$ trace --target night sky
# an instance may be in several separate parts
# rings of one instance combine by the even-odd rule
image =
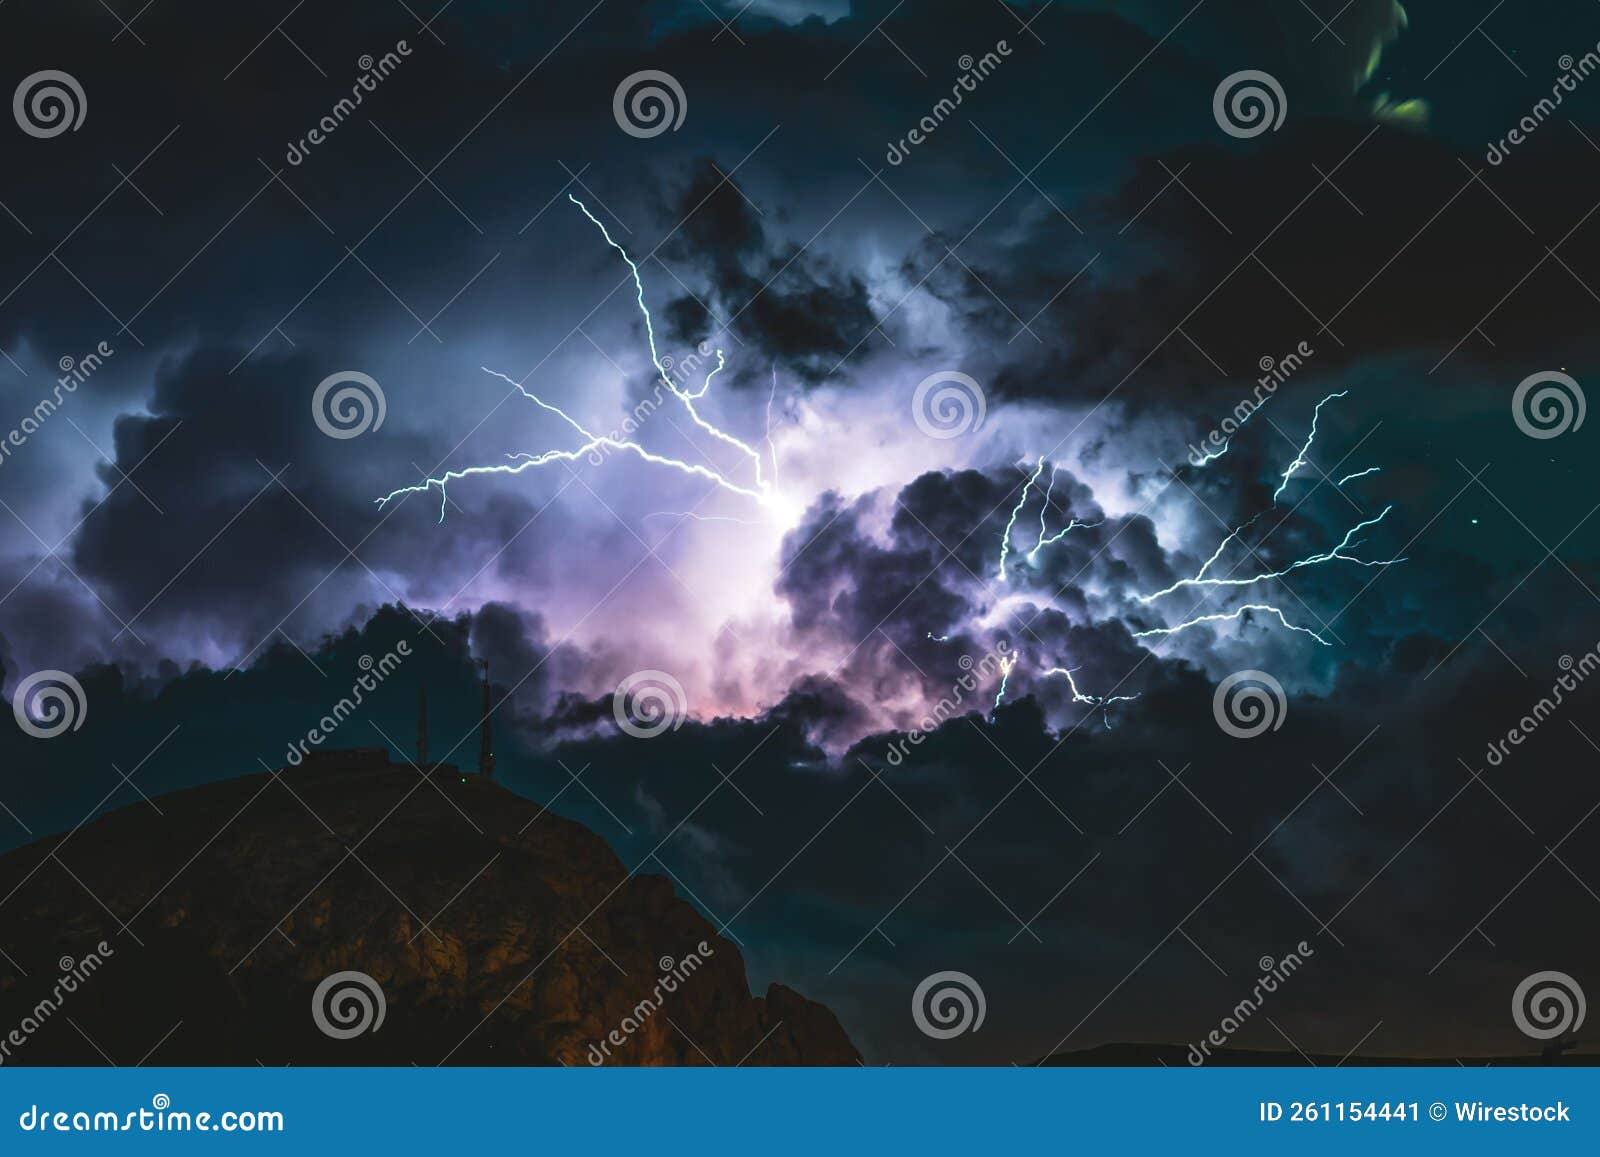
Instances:
[[[46,741],[0,726],[0,847],[16,847],[156,793],[274,767],[374,658],[407,641],[414,654],[335,743],[410,751],[417,683],[428,683],[435,758],[476,759],[474,660],[490,661],[502,782],[594,828],[632,868],[664,875],[744,952],[753,984],[779,980],[832,1007],[871,1063],[1007,1063],[1116,1040],[1197,1041],[1301,940],[1315,955],[1233,1045],[1312,1052],[1447,1056],[1538,1051],[1510,1015],[1518,981],[1553,968],[1600,994],[1600,690],[1584,682],[1503,757],[1488,750],[1600,647],[1596,421],[1577,422],[1600,331],[1600,77],[1557,84],[1600,40],[1600,5],[1344,0],[494,2],[373,0],[325,6],[19,0],[0,9],[4,84],[53,68],[82,89],[84,123],[54,136],[0,124],[0,667],[7,699],[36,671],[71,672],[85,691],[82,727]],[[946,1042],[918,1032],[908,1007],[918,981],[944,969],[970,974],[988,997],[983,1028]],[[1265,672],[1283,689],[1273,729],[1241,739],[1218,724],[1216,688],[1237,671]],[[1277,129],[1224,131],[1212,98],[1240,70],[1269,73],[1285,97]],[[681,125],[624,127],[613,97],[640,70],[666,72],[682,92]],[[384,406],[355,437],[328,436],[318,383],[367,374]],[[670,675],[669,727],[646,738],[614,692],[637,671]],[[1567,430],[1535,438],[1519,382],[1566,372]],[[936,374],[983,403],[983,421],[940,430],[918,385]],[[1267,374],[1274,388],[1214,461],[1190,456]],[[318,143],[306,137],[388,52],[394,65]],[[101,363],[24,432],[68,364]],[[934,110],[989,52],[993,63],[947,115]]]

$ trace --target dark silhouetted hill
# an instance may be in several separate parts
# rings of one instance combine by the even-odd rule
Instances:
[[[592,1044],[616,1030],[626,1038],[605,1063],[664,1065],[837,1065],[857,1063],[859,1055],[831,1011],[778,984],[752,997],[740,953],[660,876],[630,875],[607,845],[592,832],[475,776],[424,777],[406,764],[372,770],[296,771],[226,781],[146,801],[0,857],[0,988],[6,1031],[49,996],[67,960],[82,961],[104,940],[114,952],[13,1050],[5,1063],[230,1064],[587,1064]],[[345,969],[367,973],[382,986],[387,1012],[379,1030],[341,1041],[322,1034],[312,1016],[313,993],[324,978]],[[704,940],[711,953],[652,1008],[659,976],[688,959]]]

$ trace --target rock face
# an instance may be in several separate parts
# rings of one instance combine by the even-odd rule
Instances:
[[[304,769],[219,783],[143,802],[0,859],[0,1034],[26,1016],[25,1041],[0,1058],[5,1063],[295,1064],[848,1065],[860,1057],[831,1012],[779,984],[752,998],[739,951],[657,876],[631,876],[595,834],[478,777],[430,776],[399,766],[373,771],[326,773]],[[342,1039],[324,1032],[313,1013],[313,998],[324,979],[345,971],[364,973],[382,990],[382,1024]],[[360,1024],[359,999],[338,984],[318,1010],[332,1029]],[[61,993],[56,983],[98,952],[99,968]]]

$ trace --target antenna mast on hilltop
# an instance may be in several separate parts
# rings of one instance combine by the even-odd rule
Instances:
[[[429,765],[429,757],[427,731],[427,712],[426,689],[425,684],[420,684],[419,689],[417,755],[419,768],[426,770]]]
[[[478,764],[478,773],[486,778],[492,778],[494,767],[494,757],[492,744],[491,721],[490,687],[488,673],[488,660],[480,660],[483,668],[482,697],[482,712],[480,728],[480,746]]]

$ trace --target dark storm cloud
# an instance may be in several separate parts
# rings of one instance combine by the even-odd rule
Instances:
[[[756,208],[724,173],[709,161],[697,165],[683,192],[668,212],[672,219],[686,222],[670,246],[670,257],[706,266],[709,286],[704,294],[678,296],[666,306],[674,337],[681,349],[715,337],[718,345],[733,345],[717,336],[724,327],[738,339],[737,357],[747,363],[775,359],[813,384],[826,380],[835,364],[867,342],[875,323],[866,285],[859,275],[839,268],[829,259],[807,254],[799,243],[770,239]]]
[[[1332,1047],[1352,1023],[1416,1023],[1474,1003],[1537,965],[1538,919],[1532,909],[1504,912],[1500,952],[1458,941],[1544,852],[1508,809],[1543,836],[1559,840],[1594,802],[1561,768],[1587,745],[1570,727],[1545,729],[1515,773],[1487,768],[1481,744],[1524,712],[1558,670],[1553,657],[1594,633],[1600,622],[1588,611],[1570,633],[1518,641],[1514,655],[1535,677],[1531,684],[1485,645],[1434,675],[1350,667],[1333,697],[1294,696],[1282,730],[1245,742],[1223,735],[1212,716],[1213,682],[1183,662],[1150,663],[1140,701],[1053,732],[1032,697],[953,718],[927,735],[884,734],[861,741],[834,767],[809,751],[786,702],[765,719],[691,724],[650,742],[598,736],[559,752],[617,815],[585,800],[580,805],[628,860],[663,864],[743,940],[752,967],[802,969],[869,1039],[898,1040],[899,995],[924,974],[956,962],[983,980],[998,1035],[969,1042],[969,1059],[1028,1061],[1058,1043],[1080,1048],[1135,1026],[1196,1037],[1237,1000],[1236,987],[1173,931],[1178,925],[1231,976],[1250,974],[1256,960],[1310,940],[1321,961],[1282,1006],[1304,1048]],[[1535,889],[1579,906],[1592,902],[1559,866],[1546,865]],[[1593,952],[1593,923],[1565,922],[1558,952]],[[1466,1051],[1516,1046],[1510,1026],[1500,1035],[1439,1036]],[[1593,841],[1574,837],[1561,851],[1578,875],[1593,878]],[[692,814],[698,835],[672,839],[666,818],[640,829],[634,816]],[[1150,965],[1099,1008],[1134,962],[1159,949]],[[636,812],[621,807],[645,783],[652,807]],[[554,767],[539,773],[550,791],[567,779]],[[801,946],[785,931],[799,923],[812,931]],[[1568,583],[1552,578],[1540,589],[1562,598]],[[718,781],[732,767],[738,792]]]
[[[1137,646],[1124,623],[1103,615],[1126,608],[1128,596],[1167,578],[1172,568],[1146,517],[1107,518],[1071,472],[1058,468],[1046,518],[1052,534],[1075,519],[1083,524],[1030,559],[1046,494],[1044,479],[1031,492],[1012,534],[1006,579],[999,576],[1000,545],[1016,504],[1012,474],[971,471],[926,473],[894,495],[869,495],[848,506],[829,494],[786,540],[785,569],[777,590],[788,602],[797,639],[846,650],[838,669],[847,687],[868,688],[881,705],[916,691],[918,706],[901,712],[908,727],[923,715],[925,705],[953,698],[965,711],[986,709],[996,698],[1005,663],[1017,663],[1009,684],[1019,696],[1035,689],[1056,709],[1055,718],[1084,716],[1089,709],[1072,704],[1064,683],[1043,677],[1045,669],[1063,664],[1085,672],[1084,686],[1103,690],[1127,681],[1123,695],[1139,690],[1158,661]]]
[[[1600,175],[1600,158],[1570,127],[1554,124],[1516,163],[1482,173],[1478,159],[1408,130],[1324,124],[1286,128],[1271,144],[1245,152],[1213,147],[1177,152],[1143,164],[1116,196],[1092,207],[1092,243],[1051,213],[1012,243],[969,255],[966,268],[939,263],[939,245],[930,242],[907,266],[912,281],[933,267],[924,288],[956,309],[982,359],[994,359],[987,377],[999,397],[1098,401],[1113,393],[1120,403],[1142,409],[1211,395],[1221,402],[1257,377],[1261,359],[1281,360],[1306,344],[1318,372],[1348,370],[1383,352],[1416,350],[1434,364],[1520,367],[1572,353],[1595,305],[1579,272],[1597,259],[1595,231],[1583,227],[1593,203],[1584,193]]]
[[[120,620],[181,642],[211,644],[223,655],[247,655],[278,632],[314,636],[321,623],[341,621],[352,605],[381,603],[406,595],[446,604],[472,575],[510,573],[531,587],[549,575],[522,534],[537,508],[512,496],[493,497],[470,518],[455,518],[429,529],[424,549],[397,532],[402,525],[374,506],[378,476],[348,441],[326,437],[315,422],[305,387],[323,372],[309,353],[262,357],[229,374],[237,351],[200,351],[163,366],[145,413],[117,419],[111,462],[100,467],[110,497],[84,504],[82,525],[72,539],[70,562],[99,592]],[[385,443],[397,477],[414,476],[427,450],[418,437],[395,432]],[[137,473],[133,482],[116,487],[119,478]]]
[[[396,761],[415,758],[418,687],[427,686],[433,758],[475,768],[480,700],[477,659],[489,657],[496,717],[511,746],[552,708],[555,688],[587,659],[576,647],[550,639],[539,616],[492,602],[473,614],[437,617],[392,605],[359,614],[360,623],[327,635],[304,651],[280,640],[262,647],[249,665],[227,670],[166,662],[146,675],[130,665],[92,665],[77,673],[87,707],[81,728],[47,741],[28,737],[8,719],[0,734],[0,767],[4,768],[3,798],[16,820],[3,839],[9,847],[49,832],[66,829],[110,807],[145,803],[111,766],[134,775],[136,786],[148,796],[286,764],[290,745],[304,738],[383,656],[397,657],[392,672],[364,695],[361,707],[328,737],[328,747],[388,747]]]

